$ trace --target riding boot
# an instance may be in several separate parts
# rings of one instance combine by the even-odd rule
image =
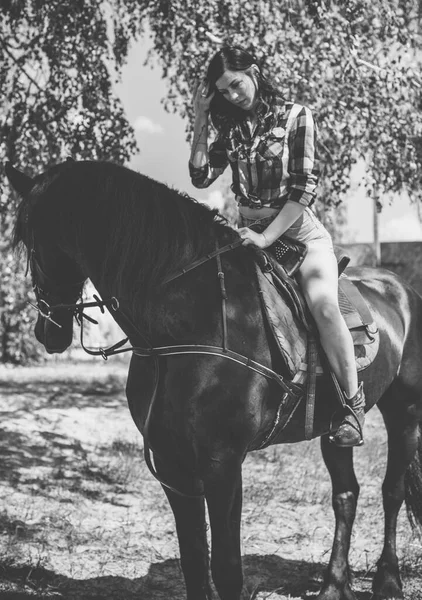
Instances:
[[[345,398],[346,402],[345,408],[348,412],[339,427],[337,431],[332,438],[332,440],[338,447],[348,447],[359,446],[363,444],[363,429],[365,417],[365,397],[363,389],[363,383],[361,383],[355,396],[349,399]]]

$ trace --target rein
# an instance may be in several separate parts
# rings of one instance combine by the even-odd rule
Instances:
[[[204,493],[194,494],[186,494],[168,484],[161,479],[152,461],[151,452],[148,440],[149,426],[158,391],[159,379],[159,357],[189,354],[197,354],[217,356],[226,358],[244,366],[265,377],[276,382],[283,390],[280,406],[290,397],[299,398],[302,394],[301,388],[292,382],[286,380],[272,369],[228,348],[227,343],[228,330],[227,325],[227,296],[221,259],[221,255],[242,245],[242,240],[240,239],[230,244],[217,248],[212,252],[197,260],[165,280],[164,283],[168,283],[214,258],[217,262],[217,273],[220,285],[221,299],[221,313],[223,338],[221,347],[216,346],[196,344],[153,347],[125,346],[129,340],[129,336],[106,348],[90,349],[84,345],[84,318],[95,324],[99,323],[83,312],[85,308],[98,307],[104,314],[104,306],[116,313],[124,320],[131,329],[137,331],[136,327],[121,309],[118,299],[114,297],[104,300],[94,295],[95,301],[87,302],[81,301],[73,303],[65,303],[50,305],[43,299],[37,299],[37,305],[30,303],[39,313],[42,317],[60,327],[50,316],[57,310],[68,310],[72,311],[80,327],[80,343],[85,352],[93,356],[101,356],[105,361],[110,356],[130,351],[141,358],[154,358],[154,383],[152,395],[144,427],[144,453],[145,461],[152,475],[164,486],[180,496],[191,498],[198,498],[203,497]],[[47,293],[35,284],[34,269],[43,274],[44,279],[48,279],[33,255],[31,259],[31,269],[34,291]],[[275,425],[270,432],[261,443],[260,447],[266,447],[275,429]],[[82,285],[80,283],[68,285],[67,289]],[[144,335],[138,332],[145,339]]]
[[[239,239],[234,242],[226,245],[220,248],[217,246],[216,250],[195,261],[185,268],[180,270],[172,276],[163,281],[167,283],[174,280],[188,272],[207,262],[209,260],[213,258],[218,257],[222,254],[232,250],[242,245],[244,240]]]

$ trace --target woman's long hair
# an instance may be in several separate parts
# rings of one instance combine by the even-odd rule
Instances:
[[[232,127],[246,118],[246,112],[229,101],[216,89],[216,83],[226,70],[246,72],[256,83],[258,95],[258,101],[261,106],[261,110],[265,112],[271,107],[277,98],[283,99],[281,94],[264,75],[257,59],[250,53],[237,46],[225,46],[214,55],[209,64],[207,72],[207,80],[210,84],[210,91],[216,92],[210,104],[210,114],[212,122],[219,135],[226,137]]]

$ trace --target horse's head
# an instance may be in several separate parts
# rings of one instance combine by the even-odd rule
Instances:
[[[6,174],[13,188],[19,193],[21,200],[16,217],[14,241],[15,245],[23,243],[26,248],[28,260],[28,267],[31,274],[38,316],[34,332],[37,340],[43,344],[48,353],[61,353],[71,345],[73,334],[73,312],[58,305],[74,304],[81,295],[85,277],[81,269],[66,253],[62,242],[60,225],[56,220],[57,214],[53,208],[55,190],[53,184],[60,172],[58,168],[51,169],[44,174],[32,178],[19,171],[9,163],[6,166]]]

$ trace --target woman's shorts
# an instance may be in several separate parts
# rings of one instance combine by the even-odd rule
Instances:
[[[321,222],[317,218],[311,210],[307,207],[299,218],[283,233],[289,237],[298,240],[307,244],[309,250],[313,247],[325,247],[328,251],[334,252],[332,239],[329,233]],[[259,224],[267,226],[274,220],[277,214],[259,219],[254,219],[239,214],[239,226],[248,227],[254,224]]]

